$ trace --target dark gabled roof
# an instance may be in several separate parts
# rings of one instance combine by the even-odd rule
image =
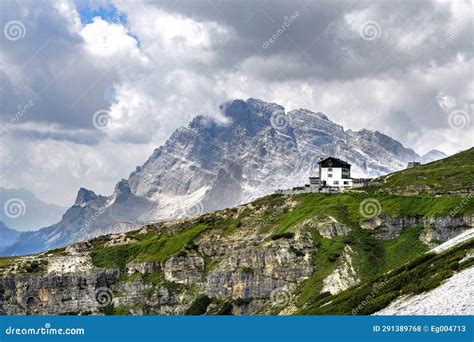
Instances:
[[[329,157],[325,159],[320,161],[318,164],[322,167],[337,167],[348,168],[352,165],[350,164],[337,158],[331,157]]]

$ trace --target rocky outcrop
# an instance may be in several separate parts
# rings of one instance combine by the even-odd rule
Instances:
[[[424,228],[420,238],[423,242],[429,245],[435,245],[448,240],[456,236],[469,229],[474,227],[474,215],[468,215],[457,217],[446,216],[438,217],[421,217],[407,218],[399,217],[377,216],[368,220],[364,221],[360,224],[363,229],[372,229],[376,231],[375,237],[383,240],[396,238],[402,233],[403,229],[416,226],[420,226]]]
[[[251,314],[261,310],[270,310],[275,296],[288,295],[315,270],[310,258],[315,250],[311,236],[303,224],[293,228],[291,237],[272,239],[270,233],[261,233],[249,224],[231,235],[215,232],[199,236],[185,251],[161,261],[150,261],[134,260],[125,264],[123,269],[104,269],[94,266],[93,253],[95,242],[89,242],[72,245],[63,250],[13,260],[11,265],[3,269],[4,275],[0,280],[0,314],[102,314],[109,310],[125,310],[130,314],[184,314],[200,296],[207,296],[215,303],[207,309],[237,314]],[[115,234],[102,241],[103,248],[119,248],[138,240],[142,234],[157,235],[157,231],[142,230],[130,235]],[[157,230],[178,228],[182,220],[173,224],[157,225]],[[231,209],[225,215],[235,215]]]
[[[118,270],[94,270],[84,273],[72,273],[60,275],[28,274],[22,274],[10,275],[0,278],[0,314],[16,315],[33,314],[37,315],[86,314],[97,312],[100,310],[101,306],[98,296],[109,296],[108,288],[115,283],[119,275]]]
[[[126,267],[128,274],[132,274],[136,272],[144,275],[156,272],[160,272],[162,270],[161,263],[157,262],[148,262],[132,261],[127,264]]]
[[[323,288],[320,292],[329,292],[332,294],[336,294],[353,286],[358,284],[360,280],[356,269],[353,262],[353,255],[354,253],[352,249],[349,245],[346,245],[343,250],[339,263],[335,270],[323,281]]]
[[[323,237],[328,238],[332,238],[336,236],[345,236],[351,231],[349,227],[345,226],[336,219],[329,215],[324,216],[326,217],[319,217],[315,220],[315,224],[319,232]]]
[[[144,226],[139,230],[127,233],[114,234],[35,255],[14,258],[0,259],[0,315],[38,314],[49,315],[131,314],[135,315],[222,314],[290,314],[300,310],[308,298],[327,298],[329,292],[334,295],[358,284],[363,277],[357,268],[383,246],[383,242],[371,239],[368,243],[357,241],[358,237],[372,235],[366,234],[345,216],[337,216],[339,221],[322,210],[317,212],[307,197],[270,196],[249,204],[203,215],[197,218],[187,218]],[[362,224],[380,234],[383,227],[391,227],[394,236],[409,225],[426,224],[426,228],[449,229],[449,223],[460,229],[469,224],[465,218],[453,220],[443,227],[443,219],[400,219],[380,217]]]
[[[188,285],[194,283],[200,282],[202,279],[204,268],[204,261],[202,257],[198,256],[182,256],[180,257],[172,257],[166,261],[164,268],[165,279],[179,284],[184,284]]]

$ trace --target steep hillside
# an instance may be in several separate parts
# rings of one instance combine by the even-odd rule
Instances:
[[[441,194],[449,194],[466,195],[474,193],[474,183],[472,179],[474,172],[474,147],[447,158],[436,161],[410,169],[408,169],[381,177],[375,180],[376,184],[375,187],[378,191],[400,194],[428,194],[432,195]]]
[[[438,254],[434,252],[424,254],[405,264],[370,280],[334,296],[324,293],[305,304],[307,305],[296,313],[316,315],[341,314],[343,315],[358,314],[364,315],[377,313],[380,309],[380,314],[419,314],[430,315],[455,314],[472,315],[474,311],[473,301],[474,297],[470,281],[474,270],[474,238],[472,234],[468,240]],[[447,292],[446,287],[455,286],[457,290]],[[424,300],[423,307],[417,304],[420,300]],[[431,303],[426,299],[431,297]],[[433,304],[438,301],[438,305]]]
[[[469,265],[465,259],[472,249],[473,240],[444,254],[422,256],[429,248],[458,235],[473,227],[474,207],[472,201],[460,207],[461,197],[409,197],[379,194],[372,197],[365,193],[329,194],[308,194],[293,196],[272,195],[242,206],[206,214],[198,217],[144,226],[142,230],[106,236],[37,255],[0,259],[0,314],[260,314],[322,313],[327,314],[353,313],[367,293],[369,284],[378,283],[392,268],[397,270],[387,274],[400,274],[398,281],[390,280],[388,294],[356,313],[371,313],[388,305],[400,294],[420,293],[433,287]],[[411,279],[420,279],[411,285],[406,282]],[[433,274],[430,280],[423,276]],[[455,215],[450,214],[458,207]]]

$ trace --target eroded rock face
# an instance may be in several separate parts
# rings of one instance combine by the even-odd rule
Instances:
[[[194,283],[200,282],[202,280],[204,268],[204,261],[202,257],[196,256],[182,256],[180,257],[172,257],[166,261],[164,268],[165,279],[179,284],[184,284],[188,285]]]
[[[329,292],[332,294],[336,294],[353,286],[358,284],[360,280],[356,269],[353,263],[353,255],[354,253],[352,249],[349,245],[346,245],[343,250],[342,254],[337,267],[323,282],[324,286],[321,292]]]
[[[158,262],[148,262],[132,261],[126,265],[127,270],[128,274],[132,274],[136,272],[137,272],[144,275],[149,274],[155,272],[160,272],[162,268],[160,263]]]
[[[53,315],[86,313],[88,314],[98,312],[100,308],[100,304],[96,299],[98,289],[106,289],[116,282],[119,275],[118,270],[94,270],[83,274],[79,273],[73,273],[62,275],[46,275],[42,274],[34,275],[30,274],[24,275],[6,276],[0,278],[0,314],[17,315],[33,314],[40,315]]]
[[[311,237],[308,233],[302,230],[297,230],[293,239],[266,240],[262,244],[262,237],[257,234],[242,234],[241,240],[236,240],[225,241],[217,239],[211,240],[204,240],[199,242],[200,249],[208,256],[212,256],[219,261],[218,265],[209,271],[204,285],[206,295],[212,298],[230,298],[242,301],[242,305],[232,308],[235,314],[246,314],[254,312],[269,304],[273,292],[285,289],[290,292],[301,282],[308,278],[314,270],[310,256],[315,251]]]
[[[382,216],[377,216],[361,223],[361,227],[367,229],[375,229],[377,238],[384,240],[396,238],[401,235],[403,229],[416,226],[420,226],[424,228],[420,240],[432,247],[436,245],[440,242],[446,241],[474,227],[474,216],[468,215],[460,217],[433,217],[411,218],[392,217]]]
[[[292,211],[294,204],[291,199],[284,198],[270,206],[266,204],[229,209],[203,218],[191,219],[193,226],[184,219],[161,224],[152,225],[130,234],[118,234],[84,243],[69,246],[64,249],[14,259],[9,265],[0,267],[0,315],[22,315],[27,314],[44,315],[124,313],[138,315],[152,314],[167,315],[185,314],[192,309],[209,314],[263,314],[276,313],[289,314],[297,310],[297,288],[317,270],[318,265],[314,257],[319,245],[312,239],[318,231],[326,240],[349,234],[350,229],[329,216],[316,216],[295,224],[283,233],[273,227],[280,211],[285,210]],[[472,218],[457,218],[447,222],[442,219],[403,219],[378,217],[364,223],[365,228],[375,229],[380,239],[398,236],[403,228],[419,224],[425,225],[425,231],[433,231],[429,241],[435,236],[446,238],[472,224]],[[360,282],[355,262],[357,254],[346,244],[334,265],[335,269],[324,279],[317,279],[324,292],[338,293]],[[157,244],[153,253],[147,254],[147,249],[140,249],[138,254],[135,249],[142,246],[136,244],[140,239],[182,232],[212,218],[218,222],[232,222],[230,229],[224,225],[203,230],[190,241],[180,241],[169,249],[173,252],[166,256]],[[99,268],[108,252],[99,255],[102,262],[97,262],[97,251],[104,253],[104,249],[117,249],[126,260],[117,257],[108,264],[117,265],[111,269]],[[267,217],[267,226],[260,224],[256,217]],[[199,299],[210,304],[199,307]],[[388,229],[391,234],[383,236],[384,229]],[[253,214],[242,215],[246,210]],[[134,259],[128,257],[135,251]],[[277,212],[274,216],[266,215]]]
[[[130,314],[158,314],[163,315],[184,314],[199,296],[206,296],[226,307],[225,312],[235,314],[252,314],[260,310],[272,308],[272,294],[283,289],[283,294],[291,297],[291,292],[315,270],[310,258],[315,250],[310,233],[300,225],[293,230],[293,236],[276,239],[271,239],[271,233],[261,233],[252,227],[242,228],[230,235],[218,233],[212,231],[197,238],[190,249],[162,261],[132,261],[127,263],[123,270],[97,268],[92,263],[90,243],[71,246],[61,253],[43,254],[22,259],[5,270],[6,274],[0,278],[0,314],[37,314],[41,315],[78,314],[103,314],[110,306],[117,310],[125,307]],[[29,273],[24,271],[26,265],[36,261],[42,266]]]
[[[349,227],[345,226],[332,216],[328,215],[322,218],[320,217],[317,218],[315,223],[321,236],[328,238],[332,238],[336,236],[345,236],[351,231]]]

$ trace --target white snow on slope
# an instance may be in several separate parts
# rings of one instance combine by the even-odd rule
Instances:
[[[474,267],[471,267],[454,275],[441,285],[435,289],[428,292],[413,296],[407,296],[401,297],[392,302],[389,306],[374,315],[474,315]],[[464,242],[474,237],[474,229],[470,229],[431,250],[437,253],[443,252]],[[474,256],[472,253],[467,255],[462,261],[465,261]]]
[[[403,297],[396,300],[384,309],[374,315],[474,315],[474,267],[471,267],[456,274],[450,278],[443,284],[437,288],[429,292],[409,297]]]

